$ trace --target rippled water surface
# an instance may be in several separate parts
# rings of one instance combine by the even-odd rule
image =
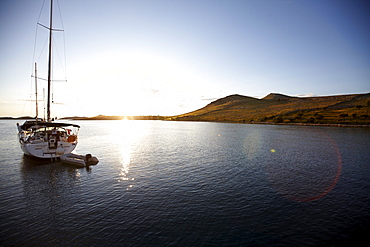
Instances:
[[[17,142],[15,120],[1,120],[0,173],[0,245],[5,246],[214,246],[333,246],[351,243],[355,240],[364,239],[370,228],[370,130],[363,128],[345,128],[257,125],[190,122],[139,121],[76,121],[81,127],[77,152],[82,154],[91,153],[99,158],[99,164],[88,169],[47,161],[41,164],[24,156]]]

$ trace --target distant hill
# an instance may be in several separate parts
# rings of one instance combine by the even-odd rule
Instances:
[[[93,117],[68,117],[62,119],[85,120],[119,120],[123,119],[142,120],[161,120],[184,121],[204,121],[227,122],[254,123],[274,123],[305,124],[332,124],[355,125],[370,126],[370,93],[358,94],[312,97],[293,97],[278,93],[271,93],[261,99],[236,94],[221,98],[214,101],[202,108],[191,112],[175,116],[109,116],[101,115]],[[4,117],[1,119],[16,119],[14,118]],[[21,117],[22,120],[31,117]]]
[[[24,116],[20,117],[0,117],[0,119],[5,120],[14,120],[21,119],[23,120],[34,119],[34,117],[27,116]]]
[[[322,124],[343,124],[366,125],[370,125],[370,93],[364,94],[339,95],[335,96],[305,97],[294,97],[276,93],[272,93],[261,99],[239,95],[231,95],[212,102],[199,110],[176,116],[170,118],[170,120],[189,121],[245,122],[248,123],[262,122],[273,123],[299,123]]]
[[[263,98],[261,99],[272,100],[286,100],[296,98],[298,97],[293,97],[277,93],[271,93],[269,94]]]
[[[89,117],[66,117],[62,119],[77,120],[121,120],[125,119],[130,120],[163,120],[168,117],[160,116],[115,116],[97,115],[99,116]]]

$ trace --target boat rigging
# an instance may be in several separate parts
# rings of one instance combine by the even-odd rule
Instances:
[[[39,158],[58,158],[62,155],[71,153],[76,148],[78,141],[78,131],[80,126],[70,123],[53,122],[54,120],[51,116],[51,109],[50,111],[52,100],[51,86],[52,78],[52,37],[53,31],[63,31],[58,29],[53,29],[53,0],[50,0],[50,12],[49,27],[46,26],[39,23],[37,24],[49,30],[48,68],[47,89],[47,115],[45,119],[38,119],[37,78],[37,65],[35,65],[36,115],[34,120],[28,120],[21,125],[17,123],[19,141],[22,151],[27,155]]]

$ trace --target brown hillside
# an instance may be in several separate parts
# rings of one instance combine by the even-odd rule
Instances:
[[[271,93],[269,94],[263,98],[261,99],[272,100],[287,100],[292,99],[297,97],[293,97],[277,93]]]
[[[359,94],[315,97],[293,97],[280,94],[270,94],[262,99],[258,99],[240,95],[231,95],[217,100],[198,110],[170,118],[173,120],[201,121],[216,121],[239,122],[276,122],[299,123],[317,123],[328,124],[332,123],[351,124],[370,124],[370,93],[366,94]]]

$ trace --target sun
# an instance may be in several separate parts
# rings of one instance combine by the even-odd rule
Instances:
[[[177,108],[180,104],[181,98],[189,98],[189,95],[193,93],[195,88],[199,89],[202,84],[196,73],[175,59],[162,54],[152,52],[140,51],[118,51],[115,53],[101,53],[95,54],[88,61],[76,65],[72,71],[72,76],[74,79],[73,88],[74,100],[79,107],[84,109],[83,115],[120,115],[124,116],[145,115],[168,115],[174,112],[179,112]]]

